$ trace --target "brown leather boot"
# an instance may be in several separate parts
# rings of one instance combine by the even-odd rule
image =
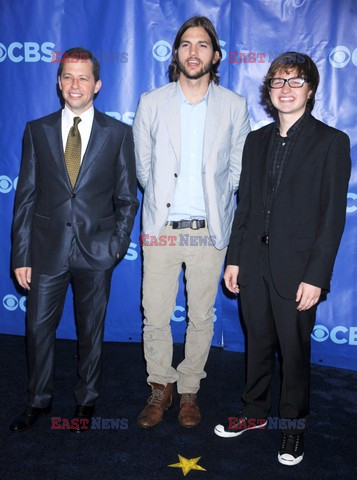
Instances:
[[[178,418],[179,422],[182,427],[189,428],[193,428],[197,426],[200,422],[202,417],[200,411],[197,400],[197,395],[190,393],[180,394],[180,410]]]
[[[138,418],[137,423],[140,427],[145,428],[149,428],[153,427],[159,423],[162,419],[165,411],[172,406],[173,400],[173,385],[174,384],[170,383],[166,386],[155,383],[151,383],[152,393],[148,400],[147,406],[143,409]]]

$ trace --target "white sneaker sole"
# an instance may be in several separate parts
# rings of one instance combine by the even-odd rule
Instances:
[[[282,465],[293,466],[299,464],[303,459],[304,454],[296,458],[289,454],[286,454],[286,453],[282,455],[278,454],[278,459],[279,463],[284,464]]]
[[[266,420],[265,423],[251,427],[244,429],[240,429],[234,430],[227,432],[224,428],[224,426],[220,424],[215,427],[214,429],[214,433],[218,436],[219,436],[223,438],[233,438],[238,436],[246,432],[251,430],[264,428],[267,424]]]

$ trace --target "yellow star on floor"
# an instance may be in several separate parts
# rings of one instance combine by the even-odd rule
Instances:
[[[196,470],[205,471],[207,470],[197,464],[201,457],[194,458],[192,459],[188,459],[180,455],[178,455],[180,462],[175,464],[167,465],[170,467],[178,468],[182,468],[182,471],[185,477],[191,470]]]

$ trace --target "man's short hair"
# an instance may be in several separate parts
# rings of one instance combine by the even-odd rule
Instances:
[[[65,51],[62,56],[59,65],[58,69],[57,76],[60,77],[62,73],[64,65],[67,59],[71,59],[75,62],[82,61],[91,61],[92,65],[92,72],[96,83],[100,77],[100,65],[98,61],[91,51],[88,50],[81,47],[75,47]]]
[[[210,70],[210,80],[217,84],[219,83],[219,78],[217,73],[221,58],[222,58],[222,54],[217,33],[211,21],[207,17],[201,16],[194,16],[187,20],[179,29],[174,42],[173,47],[172,61],[169,67],[169,75],[172,81],[177,81],[180,73],[177,51],[180,45],[181,39],[186,30],[193,27],[202,27],[206,31],[210,38],[214,52],[219,51],[219,60],[214,64],[212,66]]]
[[[269,93],[271,89],[269,85],[270,80],[276,76],[280,72],[288,73],[295,68],[298,76],[306,78],[311,93],[307,101],[307,105],[306,107],[308,111],[312,111],[315,101],[315,96],[319,82],[319,73],[316,65],[308,55],[296,52],[285,52],[274,59],[263,81],[262,90],[262,101],[271,112],[277,112],[271,101]]]

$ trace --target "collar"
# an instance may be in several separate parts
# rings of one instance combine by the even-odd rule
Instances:
[[[180,85],[179,81],[176,82],[177,86],[177,93],[179,97],[180,103],[181,104],[197,105],[201,103],[201,102],[205,102],[207,105],[209,93],[211,89],[211,84],[210,82],[206,93],[198,103],[194,104],[193,104],[189,101],[187,99],[184,94]]]
[[[310,112],[307,109],[302,116],[288,129],[287,133],[287,137],[292,137],[299,131]],[[275,132],[279,135],[280,135],[279,126],[280,126],[279,121],[278,119],[276,122]]]
[[[87,110],[80,115],[78,115],[73,112],[65,105],[65,106],[62,112],[62,120],[70,124],[73,124],[73,118],[79,116],[80,116],[81,119],[83,123],[81,124],[88,123],[92,123],[93,122],[94,114],[94,109],[93,105]]]

